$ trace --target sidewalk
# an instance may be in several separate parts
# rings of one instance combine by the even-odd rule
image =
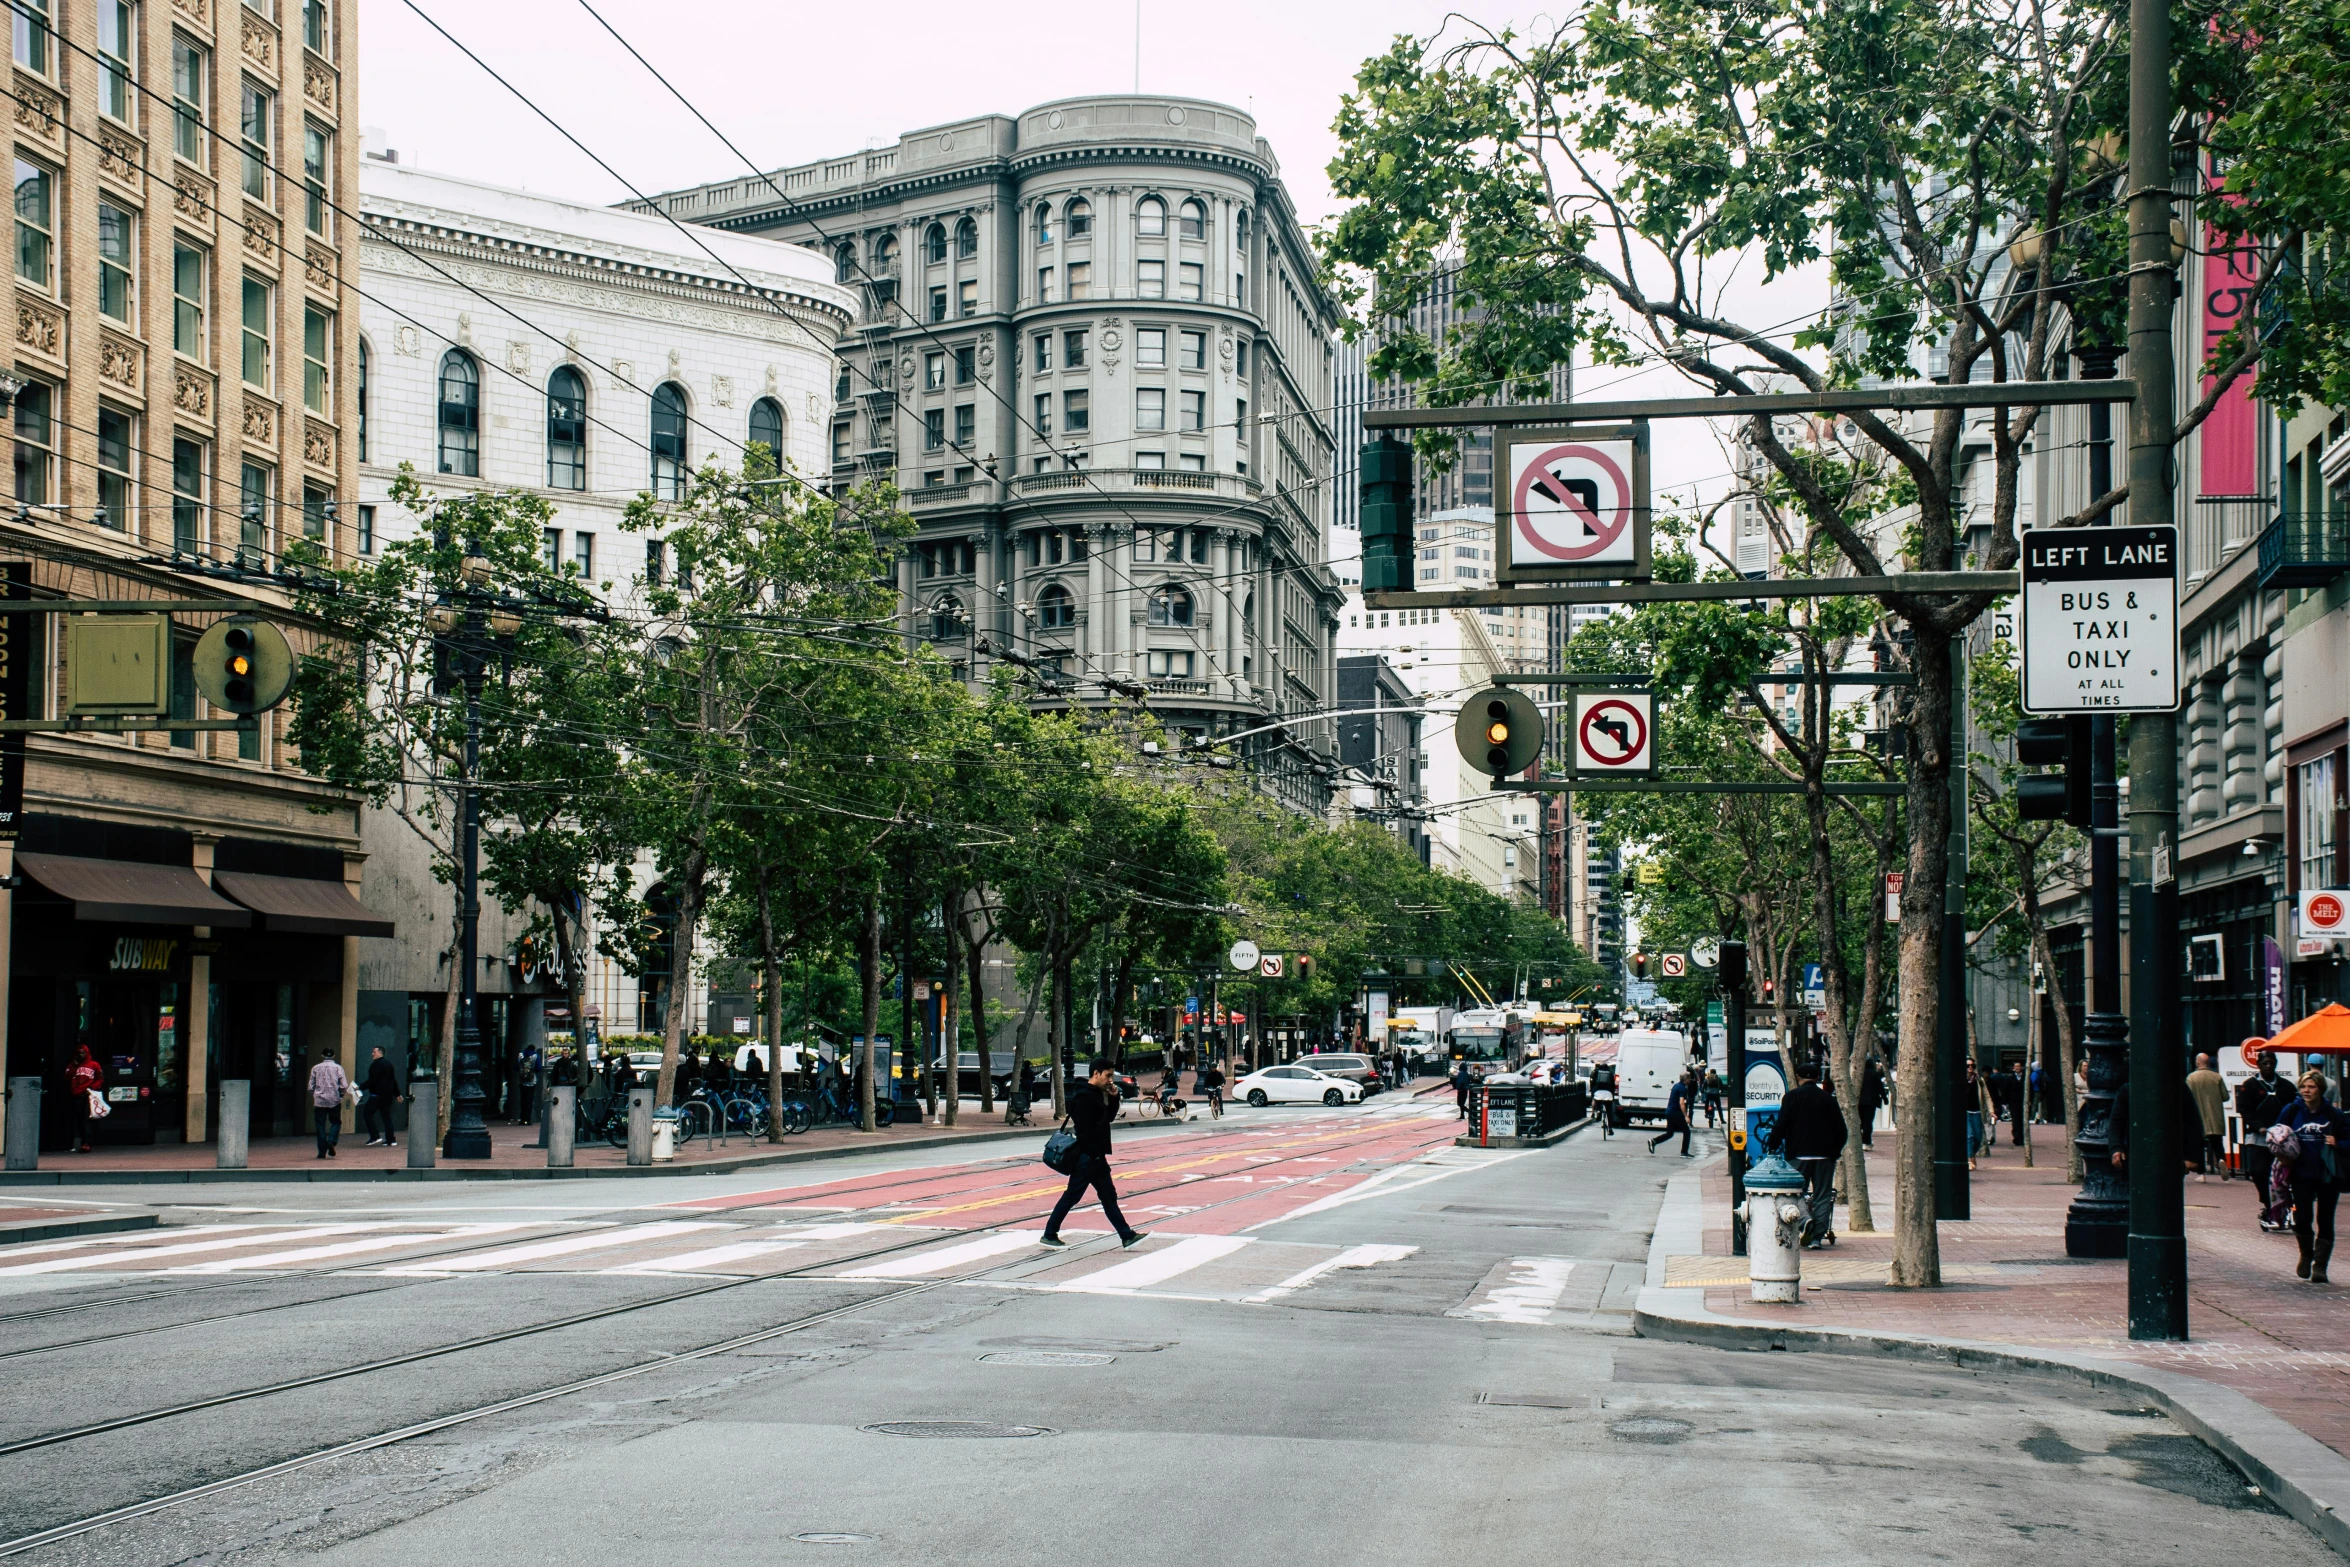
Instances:
[[[2126,1262],[2068,1260],[2063,1247],[2064,1216],[2077,1189],[2066,1182],[2060,1130],[2036,1128],[2036,1169],[2023,1168],[2021,1150],[2003,1143],[1971,1175],[1972,1221],[1938,1225],[1944,1287],[1938,1290],[1893,1289],[1886,1281],[1892,1251],[1890,1137],[1868,1156],[1870,1188],[1883,1230],[1852,1236],[1839,1208],[1835,1248],[1804,1253],[1805,1299],[1799,1306],[1763,1306],[1749,1300],[1742,1259],[1731,1259],[1727,1166],[1713,1161],[1702,1173],[1703,1256],[1667,1256],[1663,1284],[1670,1290],[1702,1291],[1705,1311],[1732,1321],[1932,1337],[2066,1352],[2183,1373],[2233,1388],[2336,1451],[2350,1456],[2350,1285],[2310,1286],[2294,1278],[2294,1239],[2257,1231],[2252,1187],[2239,1180],[2185,1186],[2189,1266],[2189,1342],[2137,1343],[2126,1335]]]
[[[334,1181],[622,1178],[707,1174],[841,1157],[877,1150],[896,1152],[1015,1139],[1042,1140],[1052,1128],[1049,1113],[1032,1112],[1029,1128],[1006,1128],[1001,1111],[981,1117],[975,1100],[962,1105],[957,1127],[898,1124],[870,1134],[842,1127],[817,1128],[775,1144],[739,1136],[716,1146],[697,1138],[675,1161],[643,1167],[628,1167],[625,1152],[601,1141],[578,1144],[572,1169],[548,1170],[545,1151],[531,1146],[537,1127],[491,1123],[492,1154],[488,1160],[438,1160],[434,1169],[409,1170],[407,1145],[367,1148],[363,1134],[344,1133],[335,1159],[319,1160],[312,1135],[253,1140],[245,1170],[218,1170],[212,1144],[104,1148],[88,1154],[43,1153],[38,1171],[0,1173],[0,1187],[103,1184],[180,1184],[217,1181]]]

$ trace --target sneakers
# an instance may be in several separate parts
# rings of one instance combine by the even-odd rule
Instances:
[[[1045,1235],[1040,1238],[1039,1244],[1047,1248],[1056,1249],[1067,1249],[1068,1243],[1057,1235]]]
[[[1149,1237],[1146,1232],[1134,1231],[1121,1238],[1121,1249],[1131,1249]]]

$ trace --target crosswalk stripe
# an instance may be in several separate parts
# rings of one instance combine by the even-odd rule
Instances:
[[[808,1240],[795,1238],[737,1242],[627,1266],[601,1270],[608,1275],[625,1275],[692,1271],[750,1259],[808,1245]]]
[[[362,1223],[301,1228],[272,1236],[245,1234],[217,1236],[201,1241],[177,1243],[143,1250],[72,1256],[0,1268],[0,1276],[16,1276],[73,1270],[95,1264],[134,1266],[156,1259],[281,1240],[310,1239],[375,1227]]]
[[[842,1274],[847,1279],[916,1277],[945,1272],[1017,1250],[1034,1248],[1037,1244],[1037,1232],[1015,1231],[985,1235],[975,1240],[855,1268]]]
[[[1162,1283],[1250,1245],[1247,1236],[1192,1236],[1056,1287],[1068,1292],[1138,1289]]]
[[[251,1256],[220,1259],[203,1263],[183,1265],[168,1271],[176,1273],[204,1274],[238,1272],[277,1267],[340,1256],[505,1233],[529,1227],[520,1223],[501,1223],[458,1230],[391,1234]]]
[[[75,1251],[103,1247],[144,1246],[171,1239],[268,1228],[260,1224],[217,1224],[164,1230],[150,1229],[99,1237],[78,1237],[42,1243],[8,1246],[4,1255],[12,1258],[67,1251]]]
[[[1382,1244],[1360,1244],[1342,1251],[1284,1279],[1260,1293],[1246,1298],[1248,1304],[1265,1304],[1308,1286],[1321,1276],[1331,1271],[1370,1267],[1382,1262],[1400,1260],[1413,1254],[1419,1249],[1413,1246]]]
[[[715,1222],[666,1221],[638,1226],[607,1226],[588,1232],[507,1247],[476,1255],[435,1260],[416,1268],[395,1268],[383,1270],[387,1275],[432,1274],[481,1271],[669,1237],[729,1227]]]
[[[1543,1324],[1549,1320],[1549,1313],[1556,1308],[1577,1265],[1571,1260],[1552,1257],[1515,1257],[1499,1268],[1470,1300],[1446,1314],[1455,1317],[1526,1324]]]

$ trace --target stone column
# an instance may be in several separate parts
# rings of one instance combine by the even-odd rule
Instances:
[[[1107,539],[1107,528],[1088,525],[1071,530],[1073,536],[1087,540],[1085,623],[1080,629],[1077,647],[1080,668],[1072,673],[1079,680],[1108,673],[1108,665],[1102,654],[1108,614],[1105,589],[1107,575],[1100,552]]]
[[[1246,598],[1246,587],[1241,577],[1243,556],[1241,537],[1235,529],[1218,529],[1216,554],[1218,575],[1216,596],[1218,667],[1227,680],[1228,694],[1237,699],[1246,699],[1248,689],[1243,675],[1241,610]]]

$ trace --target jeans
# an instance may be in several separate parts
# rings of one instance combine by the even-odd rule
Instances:
[[[1665,1129],[1650,1141],[1648,1146],[1651,1153],[1657,1147],[1677,1135],[1681,1140],[1680,1154],[1687,1157],[1691,1152],[1692,1127],[1685,1119],[1676,1127],[1669,1119]]]
[[[369,1094],[363,1098],[360,1110],[361,1127],[373,1139],[378,1139],[387,1144],[392,1142],[394,1134],[393,1113],[393,1100],[387,1096]]]
[[[1803,1157],[1793,1161],[1804,1176],[1808,1215],[1802,1233],[1802,1242],[1807,1245],[1821,1240],[1832,1230],[1835,1205],[1834,1177],[1837,1160],[1833,1157]]]
[[[323,1156],[333,1149],[339,1140],[340,1106],[314,1106],[313,1111],[318,1152]]]
[[[1103,1155],[1086,1153],[1078,1155],[1078,1162],[1069,1174],[1066,1188],[1053,1209],[1044,1230],[1044,1235],[1057,1237],[1063,1221],[1090,1186],[1102,1205],[1105,1215],[1122,1238],[1133,1235],[1133,1231],[1120,1210],[1108,1160]]]

